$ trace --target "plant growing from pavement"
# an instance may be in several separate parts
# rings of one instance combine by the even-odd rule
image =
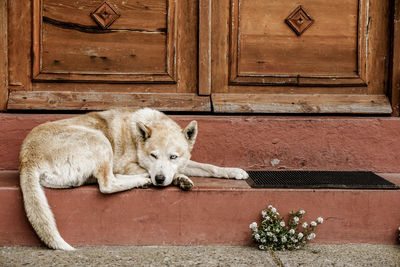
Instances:
[[[311,221],[310,223],[304,222],[300,222],[306,212],[303,210],[289,212],[288,220],[285,222],[284,217],[281,217],[276,208],[271,205],[269,205],[267,209],[262,210],[261,214],[262,216],[262,221],[260,226],[255,222],[251,223],[249,227],[252,231],[252,236],[255,242],[257,242],[260,250],[293,250],[298,249],[307,244],[307,242],[315,238],[317,236],[314,232],[317,226],[323,222],[323,217],[318,217],[316,221]]]

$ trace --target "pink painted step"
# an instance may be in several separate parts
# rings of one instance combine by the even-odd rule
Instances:
[[[260,210],[273,203],[283,215],[294,209],[306,209],[309,221],[319,216],[325,217],[325,223],[318,228],[316,243],[371,243],[390,244],[395,242],[396,230],[400,223],[400,192],[387,190],[324,190],[250,189],[244,181],[236,181],[195,178],[196,186],[191,192],[183,192],[175,188],[137,190],[111,195],[102,195],[94,185],[68,190],[46,190],[61,232],[67,241],[74,245],[102,245],[131,244],[144,245],[167,244],[181,245],[194,244],[251,244],[249,223],[258,219]],[[192,159],[217,165],[242,167],[246,169],[293,170],[368,170],[384,173],[400,173],[400,119],[379,117],[349,118],[345,117],[225,116],[172,116],[182,127],[194,119],[198,120],[200,130]],[[46,121],[65,118],[73,115],[49,114],[14,114],[0,113],[0,239],[0,245],[29,245],[40,244],[24,215],[16,170],[18,166],[18,152],[23,139],[33,127]],[[387,175],[395,183],[400,184],[400,174]]]
[[[225,166],[235,166],[248,169],[325,170],[367,170],[383,173],[400,173],[400,118],[380,117],[335,117],[261,116],[182,116],[171,116],[182,126],[187,124],[195,118],[199,124],[199,133],[193,153],[193,159]],[[0,113],[0,170],[16,170],[18,166],[18,152],[21,144],[26,135],[34,126],[47,121],[70,117],[73,115],[49,114],[14,114]]]
[[[175,187],[140,189],[109,195],[101,194],[96,186],[86,186],[74,189],[58,190],[45,189],[60,231],[67,242],[75,246],[86,245],[246,245],[252,244],[248,226],[253,221],[259,220],[261,210],[269,204],[276,206],[281,214],[285,215],[291,210],[305,209],[307,222],[321,216],[326,220],[317,230],[315,242],[327,244],[360,243],[391,244],[396,243],[397,229],[400,223],[400,190],[322,190],[288,189],[251,189],[245,181],[196,178],[193,190],[184,192]],[[18,173],[14,171],[0,171],[0,246],[21,245],[40,245],[39,241],[27,220],[23,210],[21,193],[18,184]],[[383,176],[400,186],[400,174],[384,174]]]

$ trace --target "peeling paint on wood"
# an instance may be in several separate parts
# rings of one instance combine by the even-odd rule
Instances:
[[[159,93],[155,94],[121,93],[97,92],[66,92],[44,91],[11,91],[7,108],[13,110],[23,109],[44,110],[102,110],[111,108],[126,107],[138,108],[145,107],[150,107],[159,109],[165,111],[211,111],[210,102],[210,98],[206,96],[202,97],[195,94],[186,93],[171,93],[167,94]]]
[[[389,114],[392,112],[390,103],[387,97],[382,95],[309,95],[303,95],[255,94],[213,94],[212,99],[213,107],[215,112],[230,113],[244,112],[247,113],[342,113],[365,114]]]

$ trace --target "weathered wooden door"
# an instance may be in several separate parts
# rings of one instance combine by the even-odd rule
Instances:
[[[345,113],[390,114],[391,108],[388,95],[396,95],[389,90],[392,15],[393,4],[399,5],[399,1],[365,0],[167,0],[11,0],[0,2],[0,16],[9,18],[0,24],[0,32],[6,41],[0,37],[0,52],[3,57],[0,66],[0,109],[95,110],[116,107],[152,107],[164,110],[193,111],[279,113]],[[396,97],[392,102],[398,106],[399,101]]]
[[[210,97],[200,97],[197,93],[197,53],[198,1],[164,0],[112,0],[103,2],[102,0],[30,0],[8,1],[8,21],[9,95],[7,109],[100,109],[129,106],[138,107],[148,106],[168,110],[210,111]]]
[[[338,0],[334,1],[312,0],[221,0],[209,1],[203,5],[200,20],[206,21],[207,16],[211,17],[211,21],[200,36],[200,40],[210,38],[210,42],[204,45],[213,60],[200,69],[200,73],[209,74],[210,79],[204,81],[204,85],[212,94],[212,101],[215,112],[299,113],[391,113],[391,108],[387,97],[390,41],[390,1],[372,0]],[[211,37],[206,36],[207,30],[211,33]]]

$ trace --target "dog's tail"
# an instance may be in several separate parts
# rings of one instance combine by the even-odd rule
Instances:
[[[39,182],[40,171],[21,166],[20,171],[20,185],[22,190],[25,210],[28,218],[30,222],[40,239],[50,248],[64,250],[73,250],[75,249],[66,242],[65,242],[58,231],[54,217],[49,205],[43,189]]]

